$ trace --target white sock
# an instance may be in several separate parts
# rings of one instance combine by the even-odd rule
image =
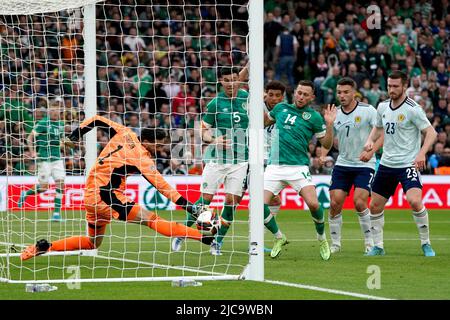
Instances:
[[[339,214],[333,217],[329,214],[329,223],[330,235],[332,242],[333,245],[341,246],[341,232],[343,221],[342,217],[342,213],[339,213]]]
[[[325,232],[321,235],[317,233],[317,237],[318,241],[321,241],[326,240],[326,234]]]
[[[281,231],[279,229],[274,235],[276,239],[281,239],[283,235]]]
[[[370,215],[371,225],[371,231],[375,247],[376,246],[382,248],[384,248],[383,239],[384,217],[384,212],[383,210],[380,214],[375,214],[371,213]]]
[[[272,214],[273,215],[277,215],[278,211],[279,212],[281,205],[277,205],[275,206],[269,206],[269,209]]]
[[[426,207],[424,206],[422,210],[418,212],[413,212],[413,216],[419,232],[420,242],[421,240],[421,245],[428,244],[430,244],[429,233],[429,226],[428,213]]]
[[[373,246],[373,240],[371,231],[371,227],[370,212],[369,208],[367,208],[362,212],[357,212],[361,229],[362,232],[364,236],[365,241],[365,245],[369,245]]]

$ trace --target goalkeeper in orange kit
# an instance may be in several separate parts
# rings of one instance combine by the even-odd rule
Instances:
[[[97,248],[101,245],[107,224],[111,222],[111,218],[144,225],[166,236],[196,239],[210,245],[213,237],[204,236],[196,229],[162,219],[156,213],[145,210],[125,195],[126,176],[130,174],[140,174],[147,180],[163,195],[196,217],[205,209],[203,206],[190,203],[168,184],[157,170],[155,163],[152,159],[163,144],[165,137],[165,132],[159,129],[143,129],[139,138],[132,130],[101,116],[95,116],[86,120],[65,139],[65,145],[73,148],[75,144],[85,134],[95,127],[106,130],[109,136],[109,142],[99,155],[94,166],[90,171],[86,182],[85,199],[84,197],[89,236],[76,236],[67,238],[50,243],[44,239],[40,240],[34,245],[27,247],[21,254],[21,259],[26,260],[41,254],[52,251],[68,251]]]

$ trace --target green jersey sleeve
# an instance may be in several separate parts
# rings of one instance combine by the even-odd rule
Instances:
[[[207,106],[207,110],[202,120],[213,127],[215,127],[216,118],[217,114],[217,98],[215,98],[209,102]]]
[[[47,128],[47,125],[41,120],[42,121],[38,121],[33,129],[36,133],[45,133]]]
[[[326,134],[326,126],[323,117],[317,112],[315,112],[312,118],[313,130],[313,132],[317,138],[321,138],[325,136]]]
[[[268,115],[271,120],[276,120],[276,115],[277,113],[284,104],[285,103],[281,102],[274,106],[274,108],[268,112]]]

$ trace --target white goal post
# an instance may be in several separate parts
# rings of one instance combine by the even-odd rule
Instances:
[[[170,1],[160,0],[129,0],[126,4],[113,0],[0,0],[0,31],[1,103],[17,109],[18,119],[11,114],[1,117],[0,135],[4,134],[7,144],[1,161],[4,176],[0,176],[0,282],[15,283],[45,283],[163,281],[183,279],[206,280],[264,280],[263,163],[263,95],[264,69],[263,26],[264,2],[260,0],[229,0],[229,9],[221,1],[193,0]],[[37,165],[27,149],[30,133],[39,121],[45,117],[50,105],[56,100],[63,109],[59,119],[64,125],[65,134],[69,133],[77,121],[97,115],[99,111],[114,116],[126,126],[137,113],[139,125],[134,127],[138,133],[145,121],[164,127],[169,116],[168,132],[189,136],[189,128],[196,135],[196,127],[172,128],[177,112],[169,101],[170,111],[161,112],[158,104],[153,113],[147,103],[159,103],[156,87],[162,80],[155,75],[157,69],[171,79],[165,88],[167,101],[175,97],[171,95],[172,76],[180,67],[169,58],[175,52],[185,57],[180,68],[187,68],[189,54],[200,57],[193,69],[200,70],[201,85],[207,83],[195,99],[201,114],[218,89],[217,66],[203,61],[203,54],[225,66],[226,55],[246,56],[249,62],[248,135],[249,159],[248,216],[244,210],[238,210],[234,222],[225,238],[224,255],[211,257],[208,247],[196,241],[187,240],[182,252],[171,252],[171,239],[141,226],[115,221],[108,224],[104,242],[98,249],[47,253],[28,261],[20,261],[20,250],[42,238],[54,240],[88,233],[82,199],[85,180],[97,157],[99,148],[108,142],[95,129],[86,134],[78,150],[71,154],[63,153],[68,174],[65,178],[65,193],[60,200],[63,220],[55,223],[50,217],[58,194],[55,179],[50,179],[48,190],[31,193],[28,202],[22,202],[22,196],[42,183],[37,174]],[[183,223],[186,215],[160,195],[142,177],[132,176],[127,181],[129,195],[147,209],[156,211],[167,220]],[[200,141],[200,159],[183,161],[170,154],[164,163],[186,163],[185,178],[177,179],[177,171],[165,169],[164,176],[171,185],[185,192],[180,194],[199,193],[198,188],[190,189],[198,179],[189,179],[188,166],[201,164],[204,150]],[[181,43],[195,42],[199,49],[182,52],[170,41],[179,41],[180,33],[172,33],[170,26],[167,34],[150,31],[134,42],[145,24],[150,29],[181,22]],[[142,103],[139,70],[141,66],[152,72],[152,89],[156,94]],[[243,35],[235,31],[232,10],[237,7],[241,12],[248,11],[248,21],[236,21],[248,24],[248,33]],[[228,42],[238,41],[235,48],[227,43],[218,49],[219,28],[230,29]],[[119,53],[112,43],[116,40],[122,48],[127,35],[131,37],[138,49],[129,48]],[[134,77],[138,78],[136,102],[126,95]],[[197,35],[182,34],[188,23],[200,26]],[[167,38],[167,53],[158,46],[162,38]],[[148,68],[142,52],[153,58],[152,66]],[[137,35],[122,34],[122,30],[138,29]],[[166,54],[169,62],[165,64],[154,58]],[[185,74],[181,77],[187,85],[196,85]],[[229,18],[221,16],[220,10],[230,10]],[[214,201],[223,202],[223,189]],[[99,102],[107,107],[98,109]],[[138,46],[145,41],[146,48]],[[124,95],[119,96],[111,87]],[[115,79],[116,74],[126,75]],[[77,276],[72,274],[75,267]]]

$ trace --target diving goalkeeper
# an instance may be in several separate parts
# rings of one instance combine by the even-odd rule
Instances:
[[[140,174],[147,180],[163,195],[196,217],[204,210],[203,206],[191,204],[166,182],[156,168],[155,162],[152,160],[164,142],[165,132],[159,129],[143,129],[139,138],[132,130],[101,116],[95,116],[86,120],[65,139],[65,145],[73,148],[83,135],[96,127],[106,130],[110,141],[100,154],[88,175],[84,199],[89,236],[76,236],[67,238],[50,243],[44,239],[40,240],[34,245],[27,247],[21,254],[21,259],[26,260],[41,254],[52,251],[63,251],[86,250],[98,248],[101,244],[108,224],[112,218],[128,222],[144,225],[168,237],[183,237],[199,240],[206,244],[210,244],[213,238],[204,236],[197,230],[174,222],[166,221],[153,212],[145,210],[125,195],[126,177],[130,174]]]

